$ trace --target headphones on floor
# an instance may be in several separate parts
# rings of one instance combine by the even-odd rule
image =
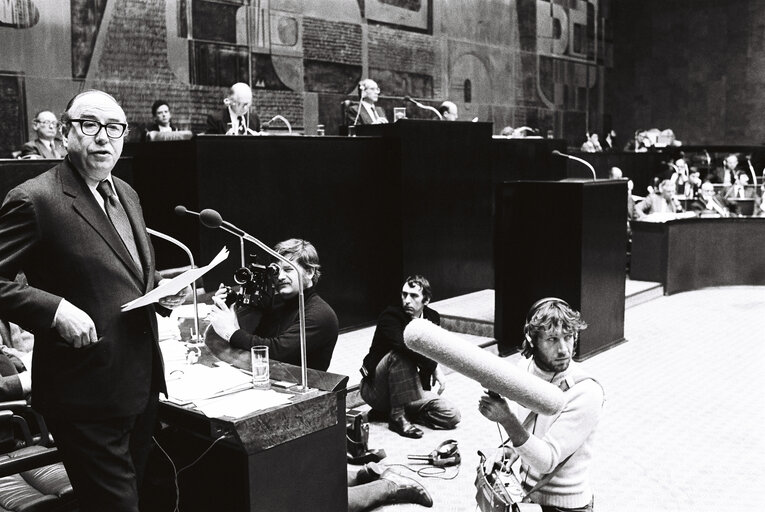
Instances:
[[[571,308],[569,304],[565,300],[555,297],[545,297],[535,302],[531,307],[526,317],[524,327],[524,336],[526,341],[530,347],[534,347],[529,326],[533,317],[542,306],[546,304],[559,304]]]

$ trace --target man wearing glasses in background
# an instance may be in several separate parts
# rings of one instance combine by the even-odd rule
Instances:
[[[54,437],[82,511],[138,511],[138,491],[151,443],[159,393],[166,390],[157,338],[156,306],[151,305],[122,313],[120,306],[150,291],[159,280],[137,193],[111,172],[120,157],[128,125],[124,111],[112,96],[96,89],[77,94],[68,104],[60,122],[69,152],[62,163],[11,190],[0,209],[0,315],[35,334],[34,371],[32,376],[33,406],[42,413]],[[177,295],[159,300],[163,306],[173,307],[183,300]],[[13,280],[19,270],[25,272],[28,282],[26,287]]]
[[[56,117],[51,111],[44,110],[37,113],[33,122],[33,128],[37,136],[34,140],[29,141],[22,146],[21,153],[21,158],[33,158],[60,159],[67,155],[67,150],[61,138],[57,137],[58,133],[58,121]]]
[[[207,115],[207,123],[206,134],[247,135],[257,135],[260,131],[260,120],[256,113],[250,111],[252,100],[252,91],[248,85],[240,82],[231,86],[228,96],[224,99],[225,109],[214,114]]]

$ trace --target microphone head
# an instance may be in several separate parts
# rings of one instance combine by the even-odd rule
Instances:
[[[223,221],[222,217],[216,210],[210,209],[205,209],[200,212],[200,220],[202,224],[206,227],[211,228],[218,228],[222,225]]]
[[[187,208],[185,206],[179,205],[174,208],[174,213],[179,216],[183,216],[187,214],[188,212]]]
[[[553,155],[557,155],[562,156],[561,152],[559,150],[555,149],[556,150],[552,150],[551,152]]]

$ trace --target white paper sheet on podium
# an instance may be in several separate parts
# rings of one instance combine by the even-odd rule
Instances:
[[[211,269],[216,266],[227,258],[229,253],[225,246],[212,260],[209,264],[203,267],[195,268],[190,269],[155,288],[143,296],[136,299],[125,304],[121,307],[122,311],[127,311],[148,305],[158,301],[164,297],[177,294],[184,288],[201,277]]]

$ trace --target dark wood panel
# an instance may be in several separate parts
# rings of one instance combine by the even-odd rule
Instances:
[[[580,337],[576,358],[581,360],[622,341],[624,329],[624,277],[626,232],[626,213],[624,206],[624,181],[540,182],[518,181],[497,186],[497,222],[495,246],[496,277],[495,294],[495,328],[500,354],[506,355],[517,351],[521,347],[523,326],[529,307],[538,299],[549,296],[560,297],[582,313],[589,326]]]
[[[765,266],[761,261],[762,248],[765,244],[765,218],[696,218],[671,221],[661,224],[639,222],[633,223],[632,267],[630,276],[634,279],[662,282],[666,295],[713,286],[765,285]]]

